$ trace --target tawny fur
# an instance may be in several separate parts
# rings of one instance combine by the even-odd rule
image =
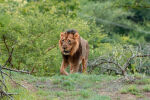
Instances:
[[[68,30],[70,31],[63,32],[61,33],[59,43],[59,47],[61,51],[63,59],[62,62],[60,69],[60,73],[63,75],[70,75],[65,70],[69,64],[70,66],[70,73],[74,73],[79,71],[79,68],[82,63],[82,72],[86,72],[87,68],[87,63],[88,59],[89,49],[88,42],[81,37],[80,36],[78,32],[74,30]]]

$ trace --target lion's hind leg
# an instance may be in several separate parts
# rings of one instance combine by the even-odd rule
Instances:
[[[84,57],[82,60],[82,71],[84,74],[87,70],[87,63],[86,65],[87,59],[86,61]]]

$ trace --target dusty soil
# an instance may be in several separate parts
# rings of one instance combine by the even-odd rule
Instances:
[[[99,89],[99,92],[97,92],[101,95],[110,96],[112,100],[144,100],[145,97],[146,99],[146,100],[150,100],[150,96],[150,92],[147,92],[143,93],[143,97],[138,97],[135,95],[129,93],[125,94],[120,93],[120,91],[119,91],[124,85],[125,84],[121,81],[112,81],[108,83],[103,83],[103,88]],[[140,85],[139,88],[141,87]],[[147,99],[148,97],[149,99]]]
[[[37,89],[33,84],[29,83],[26,81],[22,81],[21,84],[22,85],[27,89],[32,92],[36,92],[37,90]]]

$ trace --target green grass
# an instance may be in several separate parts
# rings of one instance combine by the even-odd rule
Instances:
[[[81,89],[81,88],[84,89],[92,88],[97,87],[95,88],[101,87],[99,83],[106,81],[109,81],[117,78],[117,77],[105,75],[93,75],[77,74],[71,74],[73,75],[65,76],[53,76],[52,79],[52,83],[56,85],[59,85],[65,89],[69,88],[69,87],[73,89],[73,90],[78,88]]]
[[[98,88],[102,87],[100,84],[105,81],[109,81],[117,78],[117,77],[105,75],[94,75],[78,74],[72,74],[68,76],[53,76],[51,79],[53,85],[58,86],[56,87],[60,89],[60,91],[55,91],[54,90],[53,95],[55,95],[57,98],[58,96],[62,98],[69,97],[71,99],[76,98],[76,100],[93,100],[94,97],[97,97],[98,99],[99,100],[101,98],[105,100],[109,100],[111,99],[107,96],[99,96],[98,94],[96,95],[96,89],[100,89]],[[94,89],[95,91],[93,91]],[[65,90],[65,94],[64,92]],[[105,98],[107,99],[104,99]]]
[[[125,87],[124,85],[122,89],[120,89],[120,93],[125,94],[130,94],[134,95],[138,98],[142,98],[142,100],[148,100],[146,99],[150,97],[145,96],[145,92],[150,92],[150,78],[149,77],[142,74],[137,74],[137,73],[132,76],[134,76],[136,80],[135,81],[131,83],[127,83],[127,85],[125,82]]]
[[[106,83],[111,83],[111,80],[115,80],[119,78],[120,77],[114,76],[105,75],[85,74],[77,74],[79,73],[68,75],[70,76],[61,76],[57,75],[50,77],[38,77],[26,74],[12,73],[12,77],[19,83],[23,84],[23,82],[27,82],[27,84],[32,85],[32,86],[37,89],[34,91],[29,90],[31,89],[26,89],[20,86],[13,86],[13,85],[10,80],[11,79],[6,78],[6,82],[8,87],[9,93],[17,93],[19,94],[14,96],[15,100],[67,100],[111,100],[111,99],[107,94],[105,95],[100,95],[99,90],[105,86],[102,86]],[[118,91],[123,94],[128,94],[136,95],[137,99],[138,97],[142,97],[144,92],[150,92],[149,78],[144,76],[139,75],[136,81],[131,84],[122,83],[123,87],[123,88]],[[105,87],[109,87],[113,88],[113,85],[109,84],[109,85]],[[6,100],[6,98],[3,99]]]
[[[138,89],[137,85],[130,85],[126,86],[119,91],[123,94],[125,94],[130,93],[134,95],[139,95],[140,94],[140,90]]]
[[[138,84],[142,84],[140,85],[150,84],[150,79],[148,78],[143,78],[139,80],[136,80],[135,83]]]
[[[134,75],[135,79],[136,79],[134,83],[139,85],[143,85],[150,84],[150,79],[147,75],[146,77],[145,74],[141,74],[137,73],[135,74]]]
[[[150,92],[150,84],[148,85],[143,86],[143,89],[141,89],[145,92]]]
[[[21,74],[12,72],[12,77],[19,83],[23,84],[23,82],[27,82],[29,84],[33,85],[36,90],[34,92],[29,89],[26,89],[18,85],[14,87],[13,87],[11,82],[10,84],[10,79],[7,78],[7,83],[8,89],[10,93],[17,93],[19,94],[14,96],[15,100],[45,100],[43,99],[50,100],[59,100],[61,97],[61,100],[71,99],[80,100],[111,100],[109,96],[101,96],[95,92],[98,90],[101,86],[102,88],[101,83],[106,82],[110,82],[108,81],[116,79],[118,78],[114,76],[102,75],[97,75],[77,74],[72,74],[68,76],[61,76],[57,75],[50,77],[38,77],[30,75],[25,74]]]

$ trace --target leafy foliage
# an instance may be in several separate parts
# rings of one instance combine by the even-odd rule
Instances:
[[[60,52],[58,47],[58,43],[60,32],[61,32],[67,29],[73,28],[78,30],[81,36],[85,38],[92,36],[93,37],[88,39],[90,40],[92,44],[95,37],[96,38],[101,37],[101,33],[100,28],[94,27],[95,26],[95,22],[89,22],[85,21],[78,17],[75,17],[78,9],[79,9],[78,2],[79,1],[73,1],[69,2],[70,1],[59,2],[54,0],[52,1],[45,0],[47,1],[32,2],[26,3],[22,5],[20,4],[22,3],[15,2],[5,3],[1,4],[6,7],[5,10],[1,8],[0,11],[4,13],[4,14],[0,16],[0,25],[1,48],[2,57],[1,55],[1,62],[3,62],[3,59],[7,59],[5,55],[7,55],[7,51],[3,42],[3,38],[5,35],[7,42],[9,48],[10,48],[14,47],[14,51],[12,61],[15,68],[29,70],[29,71],[34,70],[35,74],[40,75],[52,75],[59,71],[59,69],[61,61],[61,57]],[[47,52],[47,48],[55,46],[52,50]]]

